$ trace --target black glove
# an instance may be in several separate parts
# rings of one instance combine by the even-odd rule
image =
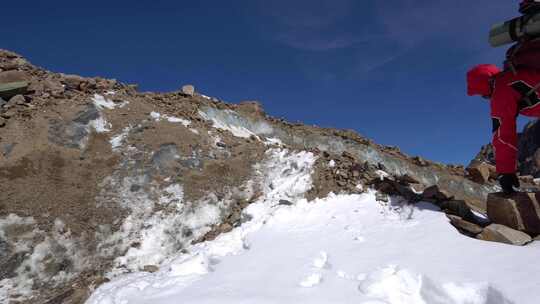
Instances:
[[[511,194],[515,192],[516,191],[512,188],[514,187],[518,188],[520,187],[520,183],[518,178],[516,174],[515,173],[507,174],[500,174],[498,177],[499,184],[500,184],[505,194]]]

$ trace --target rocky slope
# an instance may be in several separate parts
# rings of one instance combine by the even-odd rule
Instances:
[[[267,116],[258,102],[231,104],[197,93],[190,87],[167,93],[141,93],[135,86],[108,79],[83,77],[50,72],[32,65],[19,55],[0,50],[0,282],[0,303],[83,303],[92,289],[118,274],[134,271],[155,271],[168,256],[181,251],[193,243],[210,240],[245,221],[242,210],[260,196],[263,183],[270,189],[273,163],[287,164],[291,171],[299,170],[293,152],[312,153],[314,161],[312,176],[313,184],[306,196],[311,200],[331,193],[360,193],[370,186],[380,191],[379,200],[389,202],[387,195],[398,195],[412,202],[423,200],[432,201],[454,216],[452,223],[467,235],[478,236],[485,225],[477,222],[470,209],[486,212],[486,195],[498,189],[492,179],[479,180],[459,166],[447,166],[403,154],[397,148],[378,145],[352,131],[320,128],[291,123]],[[290,204],[289,200],[281,199],[279,204]]]

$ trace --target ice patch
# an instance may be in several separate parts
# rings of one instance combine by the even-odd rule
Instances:
[[[208,107],[207,107],[199,111],[199,115],[204,119],[212,122],[214,128],[230,131],[234,136],[242,138],[247,138],[254,136],[260,140],[258,135],[271,134],[273,130],[269,124],[265,122],[253,122],[241,116],[233,110],[220,110]]]

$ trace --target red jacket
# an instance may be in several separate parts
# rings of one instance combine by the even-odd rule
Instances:
[[[519,114],[531,117],[540,117],[540,90],[535,90],[527,101],[523,99],[530,91],[540,83],[540,70],[536,70],[523,68],[518,68],[515,73],[508,71],[501,73],[495,77],[494,90],[491,99],[491,115],[493,123],[493,135],[492,142],[495,152],[496,164],[498,173],[514,173],[517,168],[517,142],[516,119]]]

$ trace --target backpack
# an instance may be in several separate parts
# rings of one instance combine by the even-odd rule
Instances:
[[[524,15],[533,14],[540,12],[540,1],[536,0],[524,0],[520,3],[519,12]]]
[[[506,55],[506,59],[504,65],[505,69],[508,69],[514,71],[518,69],[529,69],[540,70],[540,38],[533,38],[535,39],[525,40],[515,44],[507,51]]]

